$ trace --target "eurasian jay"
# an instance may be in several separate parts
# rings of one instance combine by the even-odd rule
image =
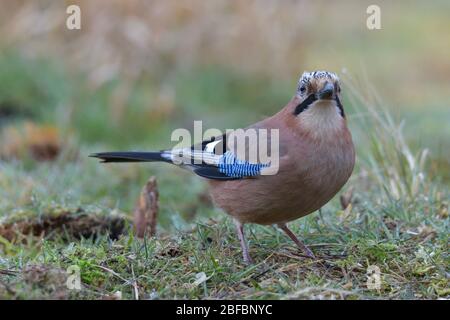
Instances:
[[[146,162],[161,161],[171,163],[191,170],[198,175],[208,180],[210,194],[214,204],[233,217],[241,245],[244,261],[250,264],[251,260],[243,229],[244,224],[251,223],[266,225],[278,225],[308,257],[314,258],[313,254],[287,227],[287,223],[309,214],[319,209],[331,199],[344,186],[354,169],[355,155],[351,134],[347,126],[344,110],[341,101],[341,89],[339,79],[335,73],[323,71],[303,72],[299,80],[296,93],[286,106],[274,115],[248,127],[257,130],[259,138],[260,129],[278,130],[277,142],[269,137],[264,143],[277,146],[277,167],[271,171],[272,163],[262,162],[260,158],[249,160],[248,155],[251,145],[247,140],[243,153],[239,153],[234,145],[230,143],[230,134],[214,137],[190,148],[184,148],[154,152],[110,152],[92,154],[105,162]],[[262,142],[258,140],[258,149]]]

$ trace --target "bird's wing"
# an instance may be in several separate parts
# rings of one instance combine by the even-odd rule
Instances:
[[[269,166],[271,164],[255,161],[245,160],[248,156],[237,157],[237,150],[230,150],[227,142],[229,135],[221,135],[223,136],[213,137],[189,148],[175,149],[170,151],[173,162],[184,166],[192,170],[196,174],[205,178],[219,180],[233,180],[259,176],[262,169]],[[249,147],[246,143],[244,153],[248,153]]]

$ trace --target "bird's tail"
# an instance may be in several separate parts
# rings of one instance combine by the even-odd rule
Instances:
[[[166,151],[158,151],[156,152],[105,152],[92,154],[89,156],[98,158],[102,160],[102,162],[156,162],[160,161],[167,162],[171,162],[170,157]]]

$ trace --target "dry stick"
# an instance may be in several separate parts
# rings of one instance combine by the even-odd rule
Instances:
[[[132,264],[131,267],[132,275],[133,279],[131,280],[129,280],[123,277],[115,271],[109,268],[99,265],[93,265],[101,269],[110,273],[118,278],[123,281],[125,285],[131,285],[133,288],[136,301],[137,300],[139,300],[139,296],[137,284],[135,275],[134,270]]]
[[[19,271],[6,269],[0,269],[0,274],[2,274],[10,276],[16,276]]]
[[[153,175],[149,179],[146,184],[143,188],[134,211],[134,226],[137,237],[143,238],[145,234],[153,237],[156,233],[156,229],[157,219],[159,207],[159,202],[158,200],[159,196],[156,179]]]
[[[139,300],[139,292],[137,283],[134,271],[133,265],[131,262],[131,269],[133,278],[133,282],[132,285],[134,290],[135,300]]]
[[[130,280],[127,279],[123,277],[119,274],[113,270],[109,268],[99,265],[94,265],[94,266],[99,268],[105,271],[110,273],[115,276],[121,280],[126,284],[130,284],[131,283]]]

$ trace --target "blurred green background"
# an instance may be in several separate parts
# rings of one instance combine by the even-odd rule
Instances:
[[[178,227],[178,217],[188,218],[197,213],[208,215],[212,209],[200,204],[204,188],[202,180],[176,168],[160,165],[101,165],[86,156],[91,152],[124,149],[159,149],[171,146],[170,135],[175,128],[191,128],[194,120],[204,120],[204,126],[222,129],[245,126],[279,110],[294,94],[298,78],[304,70],[327,69],[364,86],[370,85],[398,121],[404,121],[405,136],[414,148],[430,148],[431,170],[436,179],[448,183],[450,167],[450,1],[375,1],[381,7],[381,30],[368,30],[366,9],[373,1],[118,1],[29,1],[1,1],[0,18],[0,214],[4,216],[19,215],[27,211],[44,212],[47,206],[71,206],[86,205],[131,211],[141,187],[150,175],[156,175],[160,181],[162,220]],[[81,30],[67,30],[66,25],[66,6],[77,3],[81,8]],[[351,128],[357,124],[361,115],[358,105],[352,104],[343,85],[344,102]],[[364,146],[358,144],[359,155],[364,155]],[[360,138],[354,133],[357,145]]]

